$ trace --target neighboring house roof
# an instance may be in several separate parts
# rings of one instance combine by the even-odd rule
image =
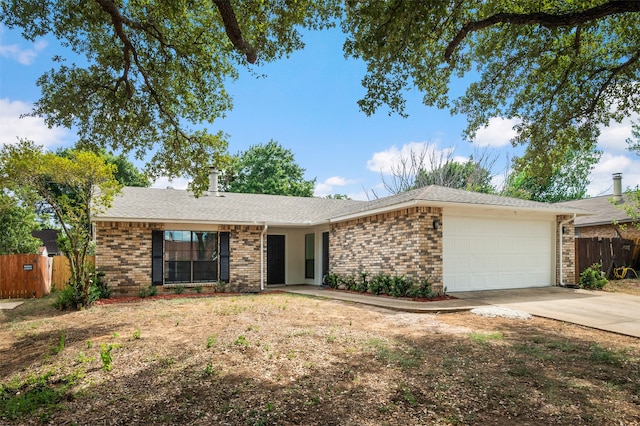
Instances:
[[[108,221],[195,223],[254,224],[267,223],[271,225],[294,226],[305,226],[364,216],[416,205],[424,205],[440,207],[449,206],[484,207],[533,211],[542,211],[557,214],[585,214],[583,210],[571,207],[478,193],[432,185],[430,186],[370,201],[341,200],[322,198],[281,196],[258,194],[220,193],[220,196],[206,195],[197,198],[187,190],[124,187],[121,196],[116,197],[111,208],[104,213],[95,216],[95,220]]]
[[[612,203],[613,195],[605,195],[601,196],[588,198],[560,203],[559,204],[570,207],[583,209],[588,211],[593,214],[587,216],[577,217],[575,221],[575,226],[579,227],[611,224],[615,221],[619,223],[627,223],[633,221],[624,210],[620,208],[620,204],[624,204],[624,194],[622,203],[616,204]]]
[[[49,255],[59,255],[59,249],[57,243],[57,239],[59,234],[59,230],[48,229],[42,230],[32,231],[31,235],[36,238],[40,239],[46,248]]]

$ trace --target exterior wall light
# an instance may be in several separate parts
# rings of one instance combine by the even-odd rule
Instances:
[[[441,227],[441,222],[438,220],[434,220],[433,223],[433,228],[437,230]]]

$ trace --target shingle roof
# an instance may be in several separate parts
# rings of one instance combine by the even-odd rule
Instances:
[[[121,195],[114,200],[112,207],[102,214],[96,216],[97,220],[178,222],[239,223],[261,223],[265,222],[292,225],[303,225],[324,222],[350,205],[364,203],[359,201],[257,194],[222,193],[218,196],[203,196],[196,198],[190,191],[170,189],[124,187]]]
[[[593,213],[589,216],[577,217],[575,221],[575,226],[590,226],[606,224],[611,224],[614,220],[621,223],[630,222],[631,220],[624,210],[621,209],[612,203],[612,195],[606,195],[559,203],[557,203],[565,206],[583,209]]]
[[[523,210],[542,211],[559,214],[576,213],[586,213],[579,209],[569,206],[542,203],[448,188],[434,185],[370,201],[341,200],[321,198],[296,197],[256,194],[220,193],[219,197],[211,196],[194,197],[192,193],[184,190],[128,187],[123,189],[123,194],[115,199],[111,208],[104,213],[96,216],[96,220],[167,222],[216,223],[264,223],[294,226],[301,226],[322,223],[347,217],[359,217],[375,212],[390,210],[408,205],[446,206],[450,205],[485,206]]]

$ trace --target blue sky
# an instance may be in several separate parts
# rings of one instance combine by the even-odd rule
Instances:
[[[315,195],[346,194],[355,199],[364,199],[387,194],[383,188],[381,174],[387,173],[402,156],[406,158],[411,150],[419,151],[427,147],[437,153],[453,151],[453,156],[462,160],[481,149],[497,159],[492,171],[498,184],[506,172],[506,158],[521,154],[521,148],[515,149],[509,143],[513,123],[495,118],[489,127],[480,131],[474,143],[463,141],[460,135],[466,123],[465,116],[451,116],[449,112],[421,105],[421,93],[407,92],[407,118],[387,114],[384,108],[370,118],[358,110],[357,101],[365,94],[360,82],[366,70],[362,62],[344,58],[342,50],[343,35],[337,30],[309,33],[305,39],[306,48],[284,59],[257,69],[257,74],[266,74],[265,78],[257,78],[243,71],[240,79],[227,87],[234,99],[234,107],[225,118],[207,126],[211,132],[223,131],[229,135],[229,150],[232,154],[246,150],[249,146],[275,140],[293,152],[297,163],[306,170],[306,179],[316,178]],[[21,38],[19,32],[0,27],[0,144],[14,143],[18,137],[25,137],[51,149],[73,145],[76,139],[73,131],[58,128],[48,129],[40,118],[18,118],[22,114],[27,113],[40,94],[35,82],[38,77],[52,66],[51,58],[62,50],[54,38],[46,38],[30,42]],[[640,185],[640,157],[627,151],[625,139],[631,135],[631,119],[602,130],[599,147],[605,153],[591,174],[588,192],[591,196],[611,193],[611,173],[622,172],[624,187]],[[170,183],[161,178],[154,186],[186,187],[187,180],[176,179]],[[452,90],[459,93],[465,89],[459,82]]]

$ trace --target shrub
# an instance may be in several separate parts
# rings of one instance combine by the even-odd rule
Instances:
[[[424,298],[432,298],[434,295],[432,289],[432,284],[428,278],[417,281],[419,282],[414,283],[413,287],[409,290],[409,294],[411,297]]]
[[[139,292],[139,296],[143,298],[148,297],[154,296],[156,295],[158,290],[156,286],[152,285],[150,285],[145,289],[140,289]]]
[[[338,288],[339,282],[340,281],[338,275],[334,273],[327,273],[329,274],[325,275],[324,282],[327,285],[331,288],[334,289]]]
[[[355,291],[357,287],[355,278],[352,276],[345,276],[340,279],[341,284],[344,284],[345,288],[345,289],[353,291]]]
[[[404,297],[408,295],[409,291],[413,286],[413,282],[410,278],[406,278],[403,276],[396,275],[390,278],[391,283],[390,294],[394,297]]]
[[[604,287],[608,282],[605,276],[605,273],[601,271],[601,264],[595,263],[580,273],[580,278],[579,283],[582,288],[591,289],[600,289]]]
[[[380,273],[378,273],[373,277],[369,283],[369,287],[372,293],[376,295],[385,294],[389,294],[391,289],[391,277]]]

